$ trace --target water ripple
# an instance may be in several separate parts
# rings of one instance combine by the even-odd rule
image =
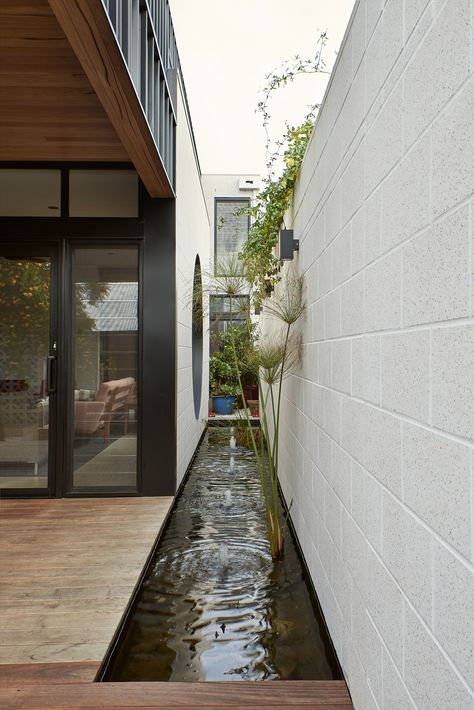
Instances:
[[[284,679],[328,679],[340,677],[338,666],[316,603],[307,586],[291,535],[287,535],[284,561],[276,565],[272,563],[269,549],[261,488],[252,453],[240,447],[232,449],[228,445],[229,433],[209,430],[196,458],[190,475],[178,500],[135,604],[133,612],[109,668],[106,680],[261,680]],[[232,469],[229,464],[232,455],[235,463]]]

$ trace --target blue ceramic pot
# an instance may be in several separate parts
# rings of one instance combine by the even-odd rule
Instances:
[[[234,396],[213,396],[214,406],[214,410],[216,414],[232,414],[234,408],[236,397]]]

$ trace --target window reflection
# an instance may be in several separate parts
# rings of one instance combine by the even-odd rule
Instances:
[[[49,352],[51,284],[51,265],[48,257],[5,258],[0,256],[0,488],[47,488],[48,478],[49,405],[46,382],[46,362]]]
[[[75,488],[94,487],[135,487],[137,462],[137,377],[138,353],[138,249],[128,247],[108,249],[77,249],[75,253],[74,280],[75,317],[74,368],[74,470],[73,483]]]

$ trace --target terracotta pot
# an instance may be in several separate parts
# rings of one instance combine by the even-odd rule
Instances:
[[[259,401],[258,399],[254,400],[250,398],[247,402],[250,412],[251,415],[254,416],[256,415],[259,409]]]

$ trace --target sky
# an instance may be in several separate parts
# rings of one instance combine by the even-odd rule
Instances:
[[[314,55],[318,38],[323,30],[327,32],[328,40],[324,55],[328,70],[333,65],[354,5],[354,0],[169,0],[202,171],[208,173],[266,174],[265,134],[255,109],[267,74],[297,54],[305,58]],[[270,136],[275,140],[284,132],[285,120],[295,126],[305,117],[308,105],[322,101],[328,76],[302,76],[287,88],[278,91],[271,100]]]

